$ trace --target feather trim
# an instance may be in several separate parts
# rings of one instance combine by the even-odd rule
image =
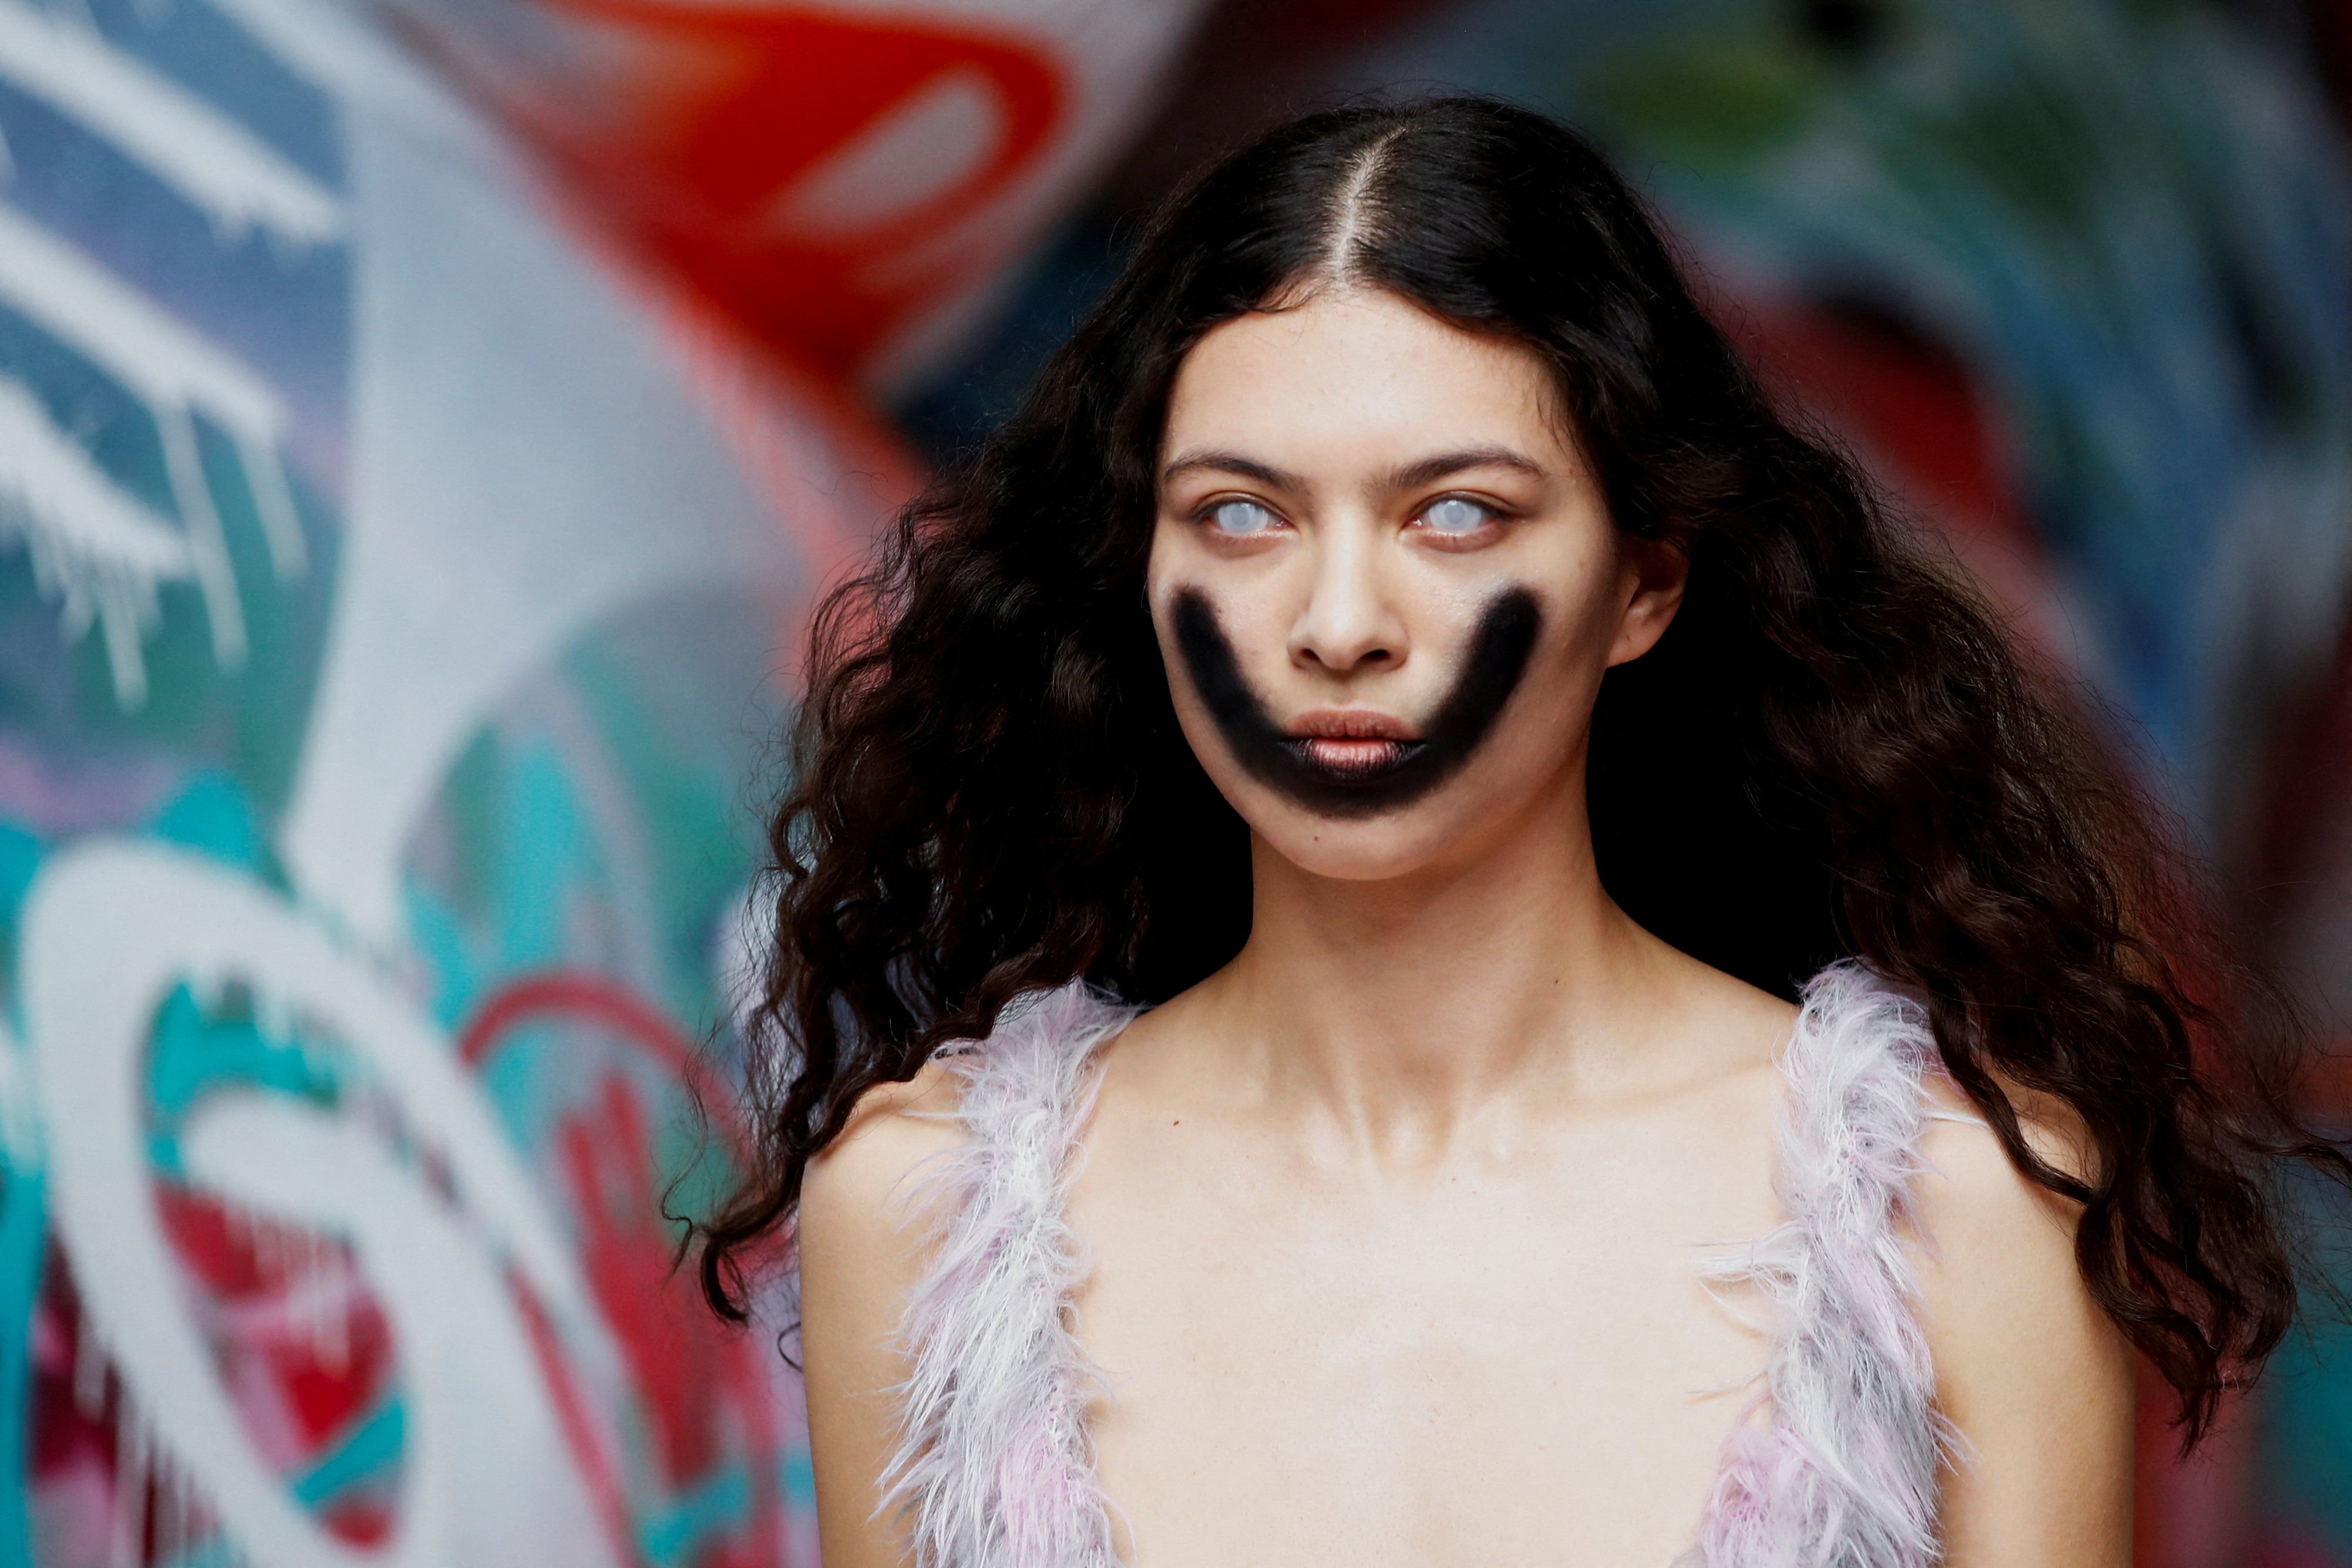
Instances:
[[[1689,1563],[1698,1568],[1931,1568],[1939,1559],[1935,1503],[1938,1465],[1958,1438],[1933,1405],[1934,1373],[1915,1312],[1916,1280],[1902,1238],[1917,1228],[1910,1196],[1926,1110],[1921,1079],[1939,1058],[1922,1009],[1851,960],[1829,966],[1811,981],[1781,1064],[1789,1085],[1776,1134],[1775,1187],[1789,1218],[1752,1244],[1705,1268],[1710,1284],[1753,1289],[1768,1306],[1772,1350],[1760,1390],[1725,1442]],[[884,1476],[884,1509],[908,1517],[919,1568],[1117,1568],[1110,1507],[1097,1482],[1084,1410],[1100,1379],[1074,1336],[1069,1310],[1087,1263],[1066,1216],[1068,1193],[1095,1090],[1092,1054],[1139,1012],[1071,984],[1009,1008],[990,1039],[945,1047],[939,1058],[960,1076],[965,1142],[925,1175],[925,1190],[945,1217],[932,1265],[910,1300],[898,1336],[913,1369],[902,1388],[899,1440]]]
[[[1903,1237],[1917,1233],[1910,1184],[1922,1169],[1923,1076],[1940,1059],[1923,1009],[1852,960],[1831,965],[1810,981],[1783,1061],[1788,1088],[1778,1131],[1776,1188],[1788,1218],[1763,1237],[1706,1270],[1711,1283],[1755,1289],[1769,1308],[1772,1349],[1761,1390],[1724,1444],[1694,1558],[1706,1568],[1927,1568],[1940,1559],[1937,1525],[1937,1466],[1958,1437],[1934,1405],[1935,1373],[1915,1310],[1916,1281]]]
[[[1084,1416],[1086,1390],[1099,1381],[1071,1331],[1069,1305],[1086,1273],[1086,1258],[1066,1220],[1067,1195],[1097,1082],[1088,1067],[1094,1050],[1140,1011],[1100,998],[1076,983],[1008,1007],[990,1038],[945,1047],[938,1058],[962,1080],[958,1113],[969,1138],[925,1174],[922,1194],[945,1218],[929,1270],[910,1300],[899,1333],[913,1371],[901,1389],[899,1440],[883,1478],[883,1510],[907,1518],[919,1568],[1116,1568],[1108,1507],[1097,1484]]]

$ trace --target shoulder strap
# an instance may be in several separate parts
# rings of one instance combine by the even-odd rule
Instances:
[[[1786,1094],[1778,1132],[1777,1190],[1788,1219],[1753,1245],[1708,1270],[1711,1280],[1752,1288],[1770,1312],[1773,1349],[1759,1399],[1727,1440],[1701,1528],[1698,1558],[1709,1568],[1926,1568],[1938,1561],[1936,1508],[1938,1461],[1956,1436],[1934,1405],[1934,1372],[1915,1310],[1916,1285],[1902,1237],[1916,1223],[1910,1194],[1927,1110],[1921,1079],[1938,1059],[1924,1010],[1853,961],[1829,966],[1809,984],[1785,1054]]]
[[[1094,1094],[1093,1051],[1139,1011],[1102,999],[1076,983],[1009,1007],[989,1039],[947,1047],[940,1057],[960,1078],[964,1142],[927,1172],[924,1190],[942,1219],[930,1267],[906,1307],[899,1340],[913,1369],[901,1393],[901,1437],[885,1474],[883,1510],[906,1515],[920,1568],[1115,1568],[1108,1512],[1096,1479],[1082,1402],[1096,1374],[1084,1360],[1067,1320],[1067,1305],[1087,1268],[1065,1215],[1076,1153]]]

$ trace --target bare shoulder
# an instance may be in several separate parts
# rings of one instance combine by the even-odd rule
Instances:
[[[906,1303],[922,1279],[937,1230],[922,1177],[925,1167],[960,1144],[964,1135],[957,1118],[960,1080],[950,1067],[933,1061],[907,1082],[878,1086],[862,1096],[843,1131],[806,1170],[798,1214],[801,1334],[822,1551],[832,1568],[896,1568],[910,1560],[901,1521],[877,1517],[882,1500],[878,1483],[899,1436],[895,1391],[910,1371],[897,1332]]]
[[[1793,1003],[1687,954],[1643,932],[1649,949],[1664,968],[1677,1005],[1671,1028],[1706,1053],[1710,1073],[1746,1071],[1768,1087],[1778,1079],[1778,1058],[1800,1015]]]
[[[2135,1362],[2129,1342],[2091,1298],[2074,1258],[2078,1206],[2027,1177],[1962,1094],[1938,1073],[1926,1083],[1932,1106],[1952,1115],[1930,1121],[1921,1142],[1926,1169],[1914,1193],[1924,1242],[1917,1256],[1923,1323],[1936,1367],[1939,1405],[1963,1437],[1965,1456],[1948,1481],[1947,1513],[1953,1568],[1992,1563],[2120,1564],[2128,1561]],[[2090,1152],[2080,1123],[2063,1104],[2020,1095],[2016,1101],[2028,1142],[2044,1160],[2073,1174],[2085,1172]]]
[[[1956,1308],[1970,1303],[1989,1305],[2031,1289],[2053,1299],[2086,1298],[2073,1254],[2079,1206],[2040,1184],[2020,1169],[1979,1110],[1949,1079],[1937,1071],[1922,1082],[1932,1115],[1922,1135],[1921,1149],[1926,1168],[1914,1191],[1927,1247],[1920,1260],[1922,1285],[1932,1300],[1940,1296]],[[2053,1100],[2013,1093],[2012,1098],[2027,1143],[2042,1160],[2072,1176],[2086,1175],[2092,1156],[2089,1140],[2070,1107]]]
[[[1766,1039],[1776,1051],[1792,1032],[1801,1011],[1797,1005],[1782,997],[1727,974],[1721,974],[1716,1003],[1744,1037]]]
[[[933,1060],[906,1082],[878,1085],[861,1097],[843,1131],[806,1168],[798,1213],[798,1234],[804,1293],[812,1275],[821,1279],[839,1268],[881,1267],[911,1281],[910,1266],[919,1264],[930,1217],[922,1211],[922,1169],[955,1148],[964,1137],[957,1118],[960,1081],[950,1067]]]

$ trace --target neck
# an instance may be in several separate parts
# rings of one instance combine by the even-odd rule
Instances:
[[[1254,845],[1254,929],[1242,954],[1214,981],[1225,1037],[1243,1052],[1271,1095],[1318,1106],[1373,1144],[1448,1142],[1451,1131],[1501,1098],[1538,1084],[1572,1086],[1591,1059],[1629,1037],[1633,1008],[1659,945],[1610,901],[1597,874],[1579,778],[1558,804],[1496,837],[1471,859],[1385,881],[1347,881],[1309,874],[1258,842]]]

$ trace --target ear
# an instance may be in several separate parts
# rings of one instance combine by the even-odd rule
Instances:
[[[1684,598],[1689,574],[1689,560],[1676,545],[1663,540],[1628,537],[1623,542],[1627,595],[1607,662],[1612,666],[1636,659],[1653,648],[1672,621]]]

